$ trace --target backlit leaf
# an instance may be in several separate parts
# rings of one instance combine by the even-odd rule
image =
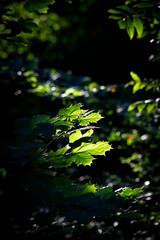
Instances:
[[[127,28],[127,32],[130,38],[131,41],[134,36],[134,27],[133,23],[129,17],[126,22],[127,24],[126,23]]]
[[[77,148],[73,149],[74,154],[75,153],[79,153],[83,152],[88,153],[94,155],[105,155],[105,152],[110,150],[111,148],[111,146],[107,143],[109,142],[98,142],[94,144],[92,143],[82,143],[81,146],[80,146]]]
[[[81,131],[79,130],[76,131],[76,132],[70,135],[69,139],[69,143],[74,143],[74,142],[82,137]]]
[[[128,112],[133,110],[137,107],[136,106],[135,104],[131,104],[128,108]]]
[[[95,123],[101,119],[103,117],[98,113],[92,113],[84,117],[82,117],[77,121],[79,121],[79,125],[84,126],[86,126],[90,123]]]
[[[139,89],[140,91],[141,82],[136,82],[136,83],[133,88],[133,93],[136,93]]]
[[[74,120],[76,119],[87,111],[88,110],[83,110],[81,109],[82,105],[80,104],[76,104],[78,105],[71,105],[70,107],[66,108],[60,110],[59,113],[60,118],[65,119],[65,118],[67,119]]]
[[[137,106],[138,112],[142,112],[143,110],[146,106],[146,104],[144,103],[142,104],[140,104]]]
[[[142,38],[141,37],[143,33],[143,23],[140,18],[136,17],[134,18],[133,19],[133,23],[137,32],[138,36],[138,38]]]
[[[149,103],[146,109],[148,114],[150,114],[152,111],[153,110],[158,106],[157,103],[151,103],[150,105]]]
[[[137,82],[141,82],[141,80],[139,76],[135,73],[134,72],[130,72],[130,74],[133,80]]]
[[[91,154],[83,152],[79,152],[81,153],[71,153],[67,155],[65,155],[65,158],[66,166],[69,166],[74,162],[77,166],[82,165],[86,166],[86,165],[90,166],[92,162],[95,158],[91,156]]]
[[[132,198],[139,197],[142,191],[142,188],[130,189],[132,188],[127,188],[123,189],[121,192],[117,192],[123,197],[127,198],[131,198],[134,197]]]
[[[89,137],[93,134],[93,130],[91,130],[93,129],[89,130],[84,134],[82,135],[81,131],[80,130],[76,130],[76,132],[70,135],[69,138],[69,143],[73,143],[77,140],[81,138],[88,137]]]

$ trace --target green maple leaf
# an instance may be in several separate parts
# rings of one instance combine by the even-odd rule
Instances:
[[[111,148],[111,146],[106,142],[97,142],[96,144],[88,143],[82,143],[81,146],[78,147],[72,150],[72,152],[68,153],[67,152],[67,148],[65,147],[60,149],[56,152],[55,152],[51,150],[48,155],[47,158],[47,159],[53,167],[58,168],[67,167],[71,165],[74,162],[77,166],[82,165],[86,166],[87,165],[91,165],[92,162],[95,158],[91,155],[105,155],[105,152],[110,150]]]
[[[127,198],[133,198],[131,197],[135,198],[139,197],[142,191],[142,188],[130,189],[132,188],[126,188],[122,190],[121,190],[118,192],[122,197]]]
[[[78,119],[79,125],[84,126],[86,126],[90,123],[95,123],[101,119],[103,117],[98,113],[93,113],[89,114],[90,115],[80,117],[80,119]]]
[[[91,155],[84,152],[85,153],[81,152],[83,153],[71,153],[65,156],[65,158],[67,166],[69,166],[74,162],[77,166],[82,165],[86,166],[87,165],[91,165],[92,162],[95,158],[91,156]]]
[[[80,130],[76,130],[76,132],[70,135],[69,138],[69,143],[73,143],[78,140],[82,138],[90,137],[93,133],[93,130],[89,130],[84,134],[82,134]]]
[[[62,109],[59,111],[59,117],[63,119],[67,119],[74,120],[76,119],[87,111],[88,110],[85,110],[81,109],[82,105],[80,104],[76,104],[78,105],[71,105],[70,107]]]
[[[73,150],[74,153],[83,153],[81,152],[87,153],[93,155],[105,155],[105,152],[110,150],[111,148],[111,146],[107,143],[109,142],[100,142],[102,141],[95,143],[97,144],[89,143],[82,143],[81,146],[78,147],[74,149]]]
[[[64,148],[60,148],[59,150],[55,152],[52,150],[48,153],[47,160],[50,164],[52,166],[56,168],[60,168],[68,166],[67,165],[67,164],[65,160],[64,154],[66,153],[67,149],[65,146]]]
[[[68,164],[69,166],[72,162],[76,163],[77,166],[82,165],[91,165],[92,162],[95,158],[91,155],[105,155],[105,152],[110,150],[111,148],[111,146],[107,143],[109,142],[97,142],[96,144],[88,143],[83,143],[78,147],[74,149],[73,149],[71,153],[65,156]]]

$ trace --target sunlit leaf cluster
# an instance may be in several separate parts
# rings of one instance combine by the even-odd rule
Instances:
[[[159,13],[159,4],[157,1],[145,0],[132,0],[128,1],[125,1],[124,5],[118,6],[114,9],[110,9],[108,10],[109,16],[109,18],[117,21],[120,29],[125,29],[127,32],[131,40],[137,34],[137,38],[141,38],[149,34],[159,34],[159,30],[157,28],[158,25],[160,20]]]
[[[4,179],[13,180],[16,172],[18,178],[19,184],[12,188],[19,188],[18,203],[25,194],[27,201],[32,201],[32,206],[27,210],[30,214],[41,215],[39,209],[43,208],[50,201],[49,211],[52,216],[52,221],[57,218],[58,213],[63,218],[62,222],[66,222],[66,227],[70,222],[75,221],[78,223],[88,224],[98,217],[110,218],[111,215],[127,207],[133,198],[139,197],[140,192],[142,192],[142,188],[133,189],[129,188],[115,191],[110,187],[106,186],[102,187],[90,182],[80,183],[73,179],[69,171],[69,166],[91,165],[96,156],[104,156],[106,152],[110,150],[111,146],[108,142],[104,141],[93,142],[92,137],[94,133],[92,123],[95,123],[102,118],[100,114],[92,111],[83,110],[81,104],[77,104],[59,110],[58,116],[52,117],[45,115],[36,115],[31,118],[25,118],[17,120],[15,132],[15,141],[6,146],[9,158],[2,168],[1,173]],[[2,196],[8,190],[4,188],[0,191]],[[15,165],[13,169],[11,167],[13,163]]]

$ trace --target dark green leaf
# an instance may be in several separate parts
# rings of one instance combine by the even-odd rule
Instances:
[[[80,185],[74,184],[70,184],[72,185],[69,185],[64,188],[63,188],[62,192],[63,190],[63,194],[65,198],[69,198],[76,197],[87,194],[91,193],[95,193],[97,189],[97,187],[95,185],[91,184]]]
[[[110,9],[109,8],[108,13],[113,14],[121,14],[119,15],[124,14],[123,12],[115,9]]]
[[[123,6],[117,6],[118,9],[121,9],[131,14],[135,13],[133,12],[135,11],[131,8],[125,5],[121,5]]]
[[[113,191],[111,187],[102,187],[104,188],[99,188],[97,192],[94,194],[99,197],[101,198],[99,199],[105,199],[105,200],[116,195]]]
[[[35,1],[30,0],[26,2],[24,6],[26,10],[28,10],[30,12],[36,12],[43,13],[47,13],[48,9],[49,9],[48,5],[52,4],[56,1],[54,0],[44,0],[46,1],[40,0],[33,0]]]
[[[43,115],[35,115],[37,116],[33,116],[32,119],[33,124],[36,125],[39,123],[45,122],[49,122],[48,121],[50,117],[51,116]]]
[[[54,134],[55,136],[56,130],[56,129],[53,124],[51,124],[48,122],[40,122],[42,123],[38,123],[34,129],[34,134],[37,135],[42,136],[47,139],[50,139]]]
[[[55,152],[52,150],[48,153],[47,160],[48,161],[50,162],[50,165],[56,168],[60,168],[68,166],[68,164],[65,160],[65,156],[64,155],[67,150],[65,146],[64,148],[60,148],[59,150]]]
[[[122,18],[123,17],[115,15],[111,15],[110,14],[109,19],[118,20]]]
[[[31,20],[27,20],[29,19],[25,20],[21,18],[19,21],[21,25],[22,29],[22,31],[26,33],[31,33],[36,27],[37,29],[37,24],[36,24]]]
[[[143,2],[145,3],[139,3],[134,5],[133,7],[138,8],[149,8],[154,6],[154,3],[147,3]]]
[[[118,21],[119,28],[121,29],[125,29],[127,27],[126,22],[126,21],[122,19]]]

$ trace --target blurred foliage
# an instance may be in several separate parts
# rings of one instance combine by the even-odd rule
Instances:
[[[109,9],[108,12],[110,16],[108,17],[111,19],[116,20],[120,29],[125,30],[126,30],[131,40],[136,34],[137,38],[143,38],[147,36],[151,37],[150,42],[155,44],[157,49],[156,54],[154,54],[150,56],[151,60],[160,60],[159,55],[159,51],[160,29],[160,8],[159,1],[157,0],[154,1],[150,0],[132,0],[128,1],[124,1],[123,5],[118,6],[117,5],[115,9]]]
[[[0,2],[0,68],[2,113],[1,122],[1,144],[0,187],[1,207],[4,218],[4,233],[20,239],[67,239],[87,238],[92,239],[159,239],[160,210],[159,199],[159,171],[160,163],[159,142],[160,138],[159,59],[159,3],[155,1],[144,0],[124,1],[90,1],[78,0],[36,1],[9,1],[5,0]],[[109,141],[113,149],[104,156],[104,149],[91,166],[83,166],[76,158],[74,144],[82,144],[82,140],[93,147],[96,143]],[[87,133],[81,133],[78,124],[79,116],[74,123],[73,132],[65,133],[66,129],[70,129],[72,121],[66,114],[70,114],[69,106],[80,102],[87,108],[94,123],[102,116],[99,127]],[[139,196],[132,204],[128,203],[128,209],[124,208],[122,197],[133,198]],[[126,30],[130,38],[125,38],[125,34],[121,33],[111,21],[106,16],[117,21],[119,28]],[[81,163],[92,163],[92,150]],[[61,124],[55,127],[57,119],[49,116],[57,116],[58,111]],[[81,124],[88,124],[87,114],[82,116],[86,119],[81,119]],[[69,69],[73,68],[83,75],[78,77]],[[67,154],[74,155],[73,161],[68,161]],[[158,67],[152,69],[149,73],[150,63]],[[129,68],[130,76],[126,78],[125,73]],[[144,186],[142,195],[138,196],[142,186]],[[14,126],[18,123],[19,127],[13,132]],[[66,151],[65,147],[68,143],[71,148]],[[92,73],[92,77],[85,75],[85,73]],[[130,82],[126,84],[127,78],[131,78]],[[52,167],[51,159],[56,161]],[[92,133],[92,144],[89,139]],[[146,64],[142,61],[147,58]],[[122,81],[124,84],[115,84]],[[94,110],[99,113],[95,116]],[[52,134],[55,138],[52,143]],[[63,165],[57,160],[62,160]],[[133,191],[130,187],[137,188]]]
[[[5,10],[2,14],[0,27],[1,31],[0,44],[0,59],[4,61],[6,59],[13,59],[15,52],[19,55],[23,55],[27,60],[38,58],[40,67],[48,67],[66,70],[70,69],[75,73],[79,75],[92,75],[93,81],[98,81],[104,84],[111,82],[123,82],[129,80],[129,72],[131,68],[136,72],[147,71],[151,74],[154,70],[154,75],[158,76],[158,68],[156,63],[147,62],[147,58],[153,55],[158,56],[155,52],[155,47],[157,39],[151,43],[149,41],[154,39],[143,38],[138,45],[136,41],[129,42],[126,36],[123,32],[119,32],[119,36],[117,39],[117,27],[115,23],[108,19],[107,8],[115,7],[120,1],[110,1],[100,0],[102,1],[93,0],[88,2],[81,0],[72,1],[58,0],[52,5],[48,5],[49,9],[46,13],[41,14],[33,8],[31,13],[25,6],[25,1],[14,1],[7,6],[7,1],[1,2],[1,8]],[[6,5],[8,10],[6,13]],[[113,71],[114,67],[117,71]]]
[[[159,1],[143,0],[130,0],[125,2],[123,5],[115,7],[117,8],[108,10],[108,13],[110,13],[110,18],[116,20],[118,20],[118,24],[120,29],[126,29],[127,32],[131,40],[134,36],[135,32],[136,29],[137,37],[139,38],[143,37],[149,34],[151,35],[155,35],[159,36],[160,32],[159,25],[160,21],[159,10],[160,6],[159,5]]]

